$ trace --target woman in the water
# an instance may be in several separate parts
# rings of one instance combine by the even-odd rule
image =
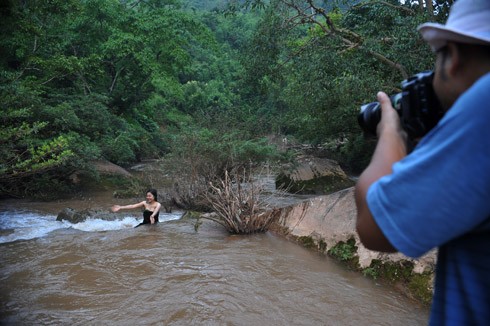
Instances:
[[[112,212],[117,212],[122,209],[133,209],[137,208],[144,207],[143,218],[144,216],[143,222],[136,226],[137,227],[144,224],[153,224],[158,223],[159,212],[161,205],[157,200],[157,191],[154,189],[149,189],[146,194],[146,200],[135,204],[122,206],[115,205],[111,208]]]

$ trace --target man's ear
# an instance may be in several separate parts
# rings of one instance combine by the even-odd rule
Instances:
[[[464,63],[462,59],[462,56],[457,45],[451,42],[447,42],[447,57],[445,62],[447,71],[448,74],[452,77],[456,76],[462,72],[461,70],[463,66]]]

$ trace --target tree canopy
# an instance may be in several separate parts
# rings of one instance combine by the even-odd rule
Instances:
[[[5,195],[31,195],[41,189],[70,190],[70,176],[75,172],[93,173],[91,165],[92,160],[103,159],[125,166],[150,158],[180,155],[183,160],[193,155],[218,166],[228,166],[252,160],[260,161],[278,157],[263,138],[271,134],[280,134],[313,144],[323,144],[340,139],[343,145],[336,149],[337,158],[347,167],[360,168],[368,158],[369,143],[364,140],[355,120],[360,104],[372,101],[377,91],[396,92],[402,79],[421,70],[431,69],[433,61],[429,48],[417,35],[416,26],[427,20],[444,21],[452,1],[400,1],[226,0],[189,1],[171,0],[7,0],[0,5],[0,104],[0,194]]]

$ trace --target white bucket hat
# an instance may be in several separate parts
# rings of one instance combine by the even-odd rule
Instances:
[[[429,44],[434,52],[446,45],[447,41],[453,41],[458,43],[477,44],[490,45],[490,0],[458,0],[451,8],[449,16],[445,25],[434,23],[426,23],[419,26],[418,30]]]

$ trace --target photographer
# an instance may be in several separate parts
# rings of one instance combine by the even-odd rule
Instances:
[[[368,249],[386,252],[400,252],[412,257],[418,257],[438,246],[435,290],[430,319],[430,325],[452,324],[457,325],[487,325],[490,321],[490,230],[488,226],[490,218],[490,0],[459,0],[452,7],[446,25],[428,23],[420,26],[419,31],[437,55],[433,85],[435,93],[446,113],[436,126],[422,139],[411,153],[407,155],[406,134],[401,126],[399,116],[393,108],[389,97],[381,91],[377,96],[381,106],[381,119],[377,127],[378,142],[370,164],[358,179],[355,194],[358,213],[357,222],[357,231],[362,242]]]

